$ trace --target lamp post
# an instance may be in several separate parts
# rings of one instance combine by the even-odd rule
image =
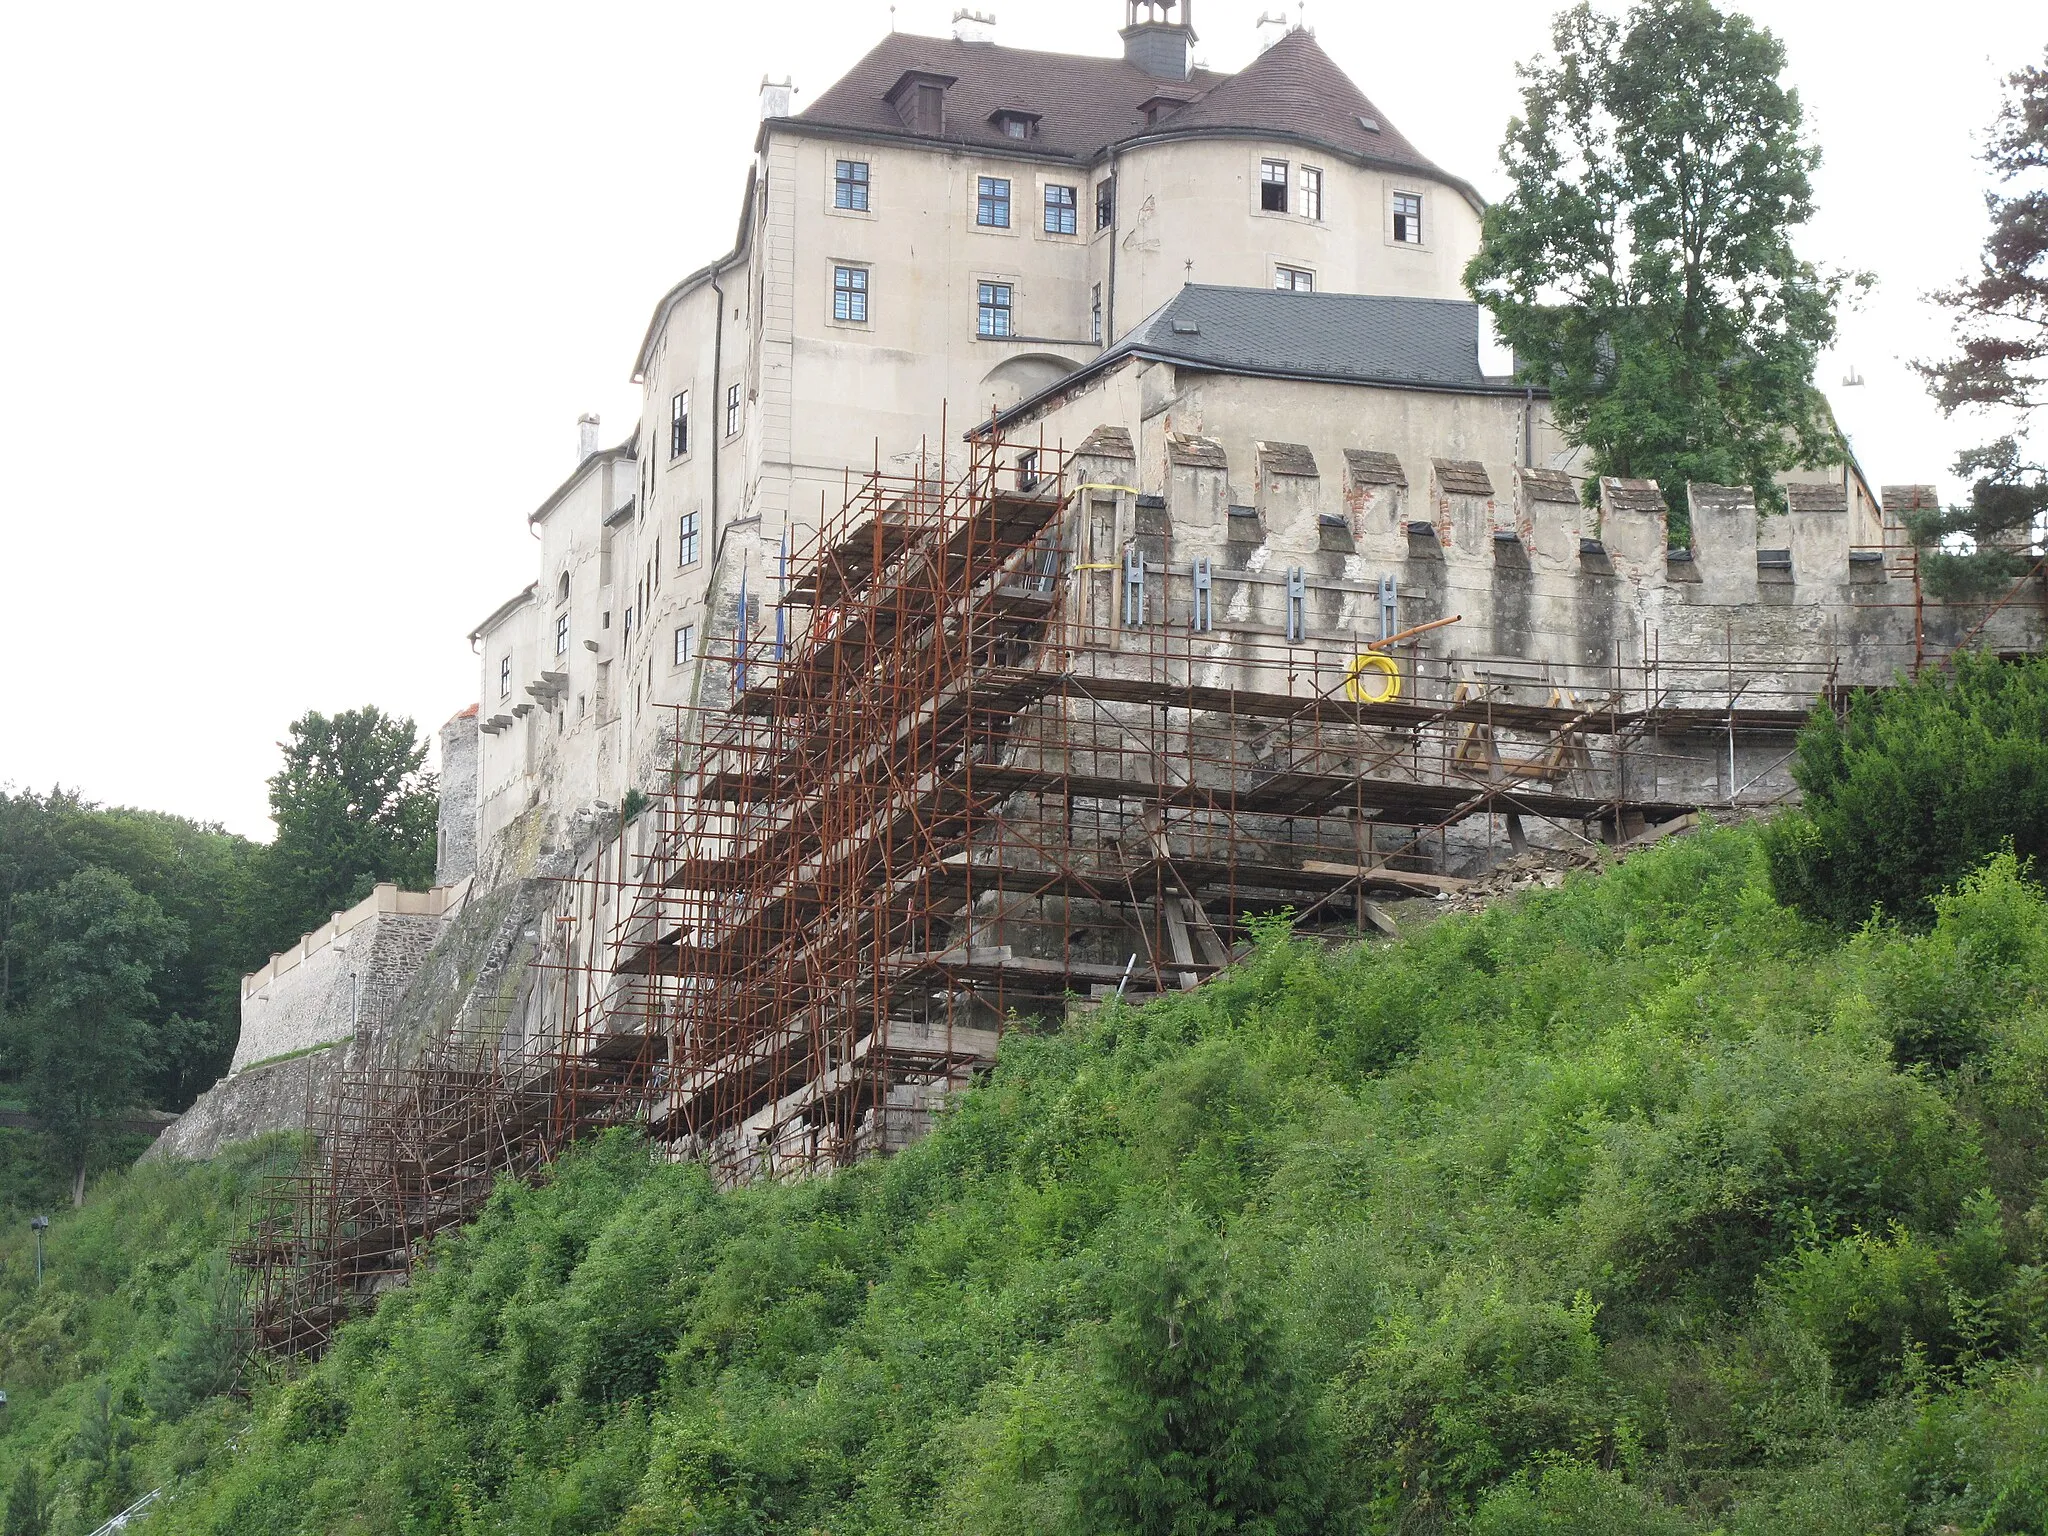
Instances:
[[[30,1224],[35,1236],[37,1286],[39,1290],[43,1280],[44,1262],[44,1235],[50,1224],[49,1219],[45,1216],[39,1215],[32,1218]]]

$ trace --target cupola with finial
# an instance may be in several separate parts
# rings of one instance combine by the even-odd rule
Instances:
[[[1192,50],[1196,37],[1191,24],[1191,0],[1126,0],[1128,22],[1121,32],[1125,59],[1153,78],[1186,81],[1192,72]]]

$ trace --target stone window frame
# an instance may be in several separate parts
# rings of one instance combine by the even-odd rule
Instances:
[[[678,570],[687,570],[701,562],[701,511],[693,509],[679,515]]]
[[[1258,197],[1257,211],[1266,214],[1285,215],[1291,213],[1293,164],[1288,160],[1261,154],[1258,163],[1257,193]]]
[[[832,258],[827,322],[837,327],[863,329],[869,328],[871,323],[872,266],[865,262]]]
[[[558,657],[566,656],[569,652],[570,630],[570,615],[565,611],[557,616],[555,635],[555,649],[554,654]]]
[[[691,455],[690,433],[691,391],[686,388],[676,392],[672,397],[668,461],[675,462],[687,459]]]
[[[1386,244],[1408,249],[1423,250],[1429,247],[1428,235],[1430,224],[1425,193],[1421,188],[1394,183],[1389,186],[1386,204]],[[1399,232],[1403,218],[1412,218],[1415,226],[1413,238],[1402,238]],[[1404,199],[1413,204],[1411,209],[1400,206]]]
[[[1012,213],[1014,178],[977,172],[974,196],[974,225],[978,230],[1007,232],[1013,229]],[[995,218],[1000,213],[1000,222]]]
[[[1016,337],[1014,281],[995,277],[977,278],[977,311],[975,333],[977,340],[1008,340]]]
[[[1077,238],[1080,230],[1079,201],[1079,186],[1062,183],[1046,182],[1041,184],[1042,220],[1042,233],[1057,238]]]
[[[508,653],[501,657],[499,675],[501,700],[511,696],[513,657]]]
[[[1281,261],[1276,259],[1273,264],[1272,286],[1275,291],[1303,293],[1313,293],[1317,291],[1317,274],[1315,269],[1292,261]]]
[[[1300,203],[1297,216],[1314,223],[1324,223],[1325,206],[1326,176],[1322,167],[1303,164],[1297,167],[1297,186]]]
[[[685,624],[676,627],[673,634],[672,667],[683,667],[695,659],[695,624]]]
[[[834,151],[831,156],[833,163],[828,210],[841,215],[863,216],[872,214],[872,160],[858,159]]]

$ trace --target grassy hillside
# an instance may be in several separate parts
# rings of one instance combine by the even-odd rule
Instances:
[[[1658,848],[1614,871],[1381,946],[1331,954],[1272,931],[1242,969],[1190,996],[1096,1014],[1053,1038],[1012,1038],[997,1074],[909,1154],[806,1185],[717,1194],[694,1167],[657,1166],[622,1139],[572,1157],[544,1189],[507,1189],[416,1285],[349,1330],[317,1369],[258,1391],[246,1436],[185,1432],[187,1479],[157,1529],[198,1532],[1325,1531],[2039,1532],[2048,1520],[2048,1249],[2042,1144],[2048,1103],[2048,905],[2006,859],[1987,866],[1918,937],[1873,928],[1844,941],[1772,901],[1754,836],[1724,829]]]

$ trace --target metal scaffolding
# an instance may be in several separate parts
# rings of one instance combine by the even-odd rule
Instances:
[[[519,1015],[479,1021],[417,1062],[360,1063],[316,1118],[318,1154],[275,1198],[236,1258],[249,1269],[257,1338],[273,1351],[319,1350],[336,1320],[402,1280],[431,1236],[475,1213],[500,1175],[529,1176],[581,1135],[630,1122],[672,1155],[705,1160],[724,1181],[802,1176],[908,1143],[945,1098],[993,1062],[1004,1031],[1063,1016],[1070,998],[1193,988],[1243,952],[1243,917],[1289,908],[1307,929],[1362,929],[1377,898],[1448,893],[1491,851],[1624,842],[1708,805],[1744,806],[1783,758],[1813,702],[1838,689],[1837,658],[1749,668],[1734,654],[1663,661],[1653,631],[1580,663],[1453,659],[1431,647],[1455,615],[1391,635],[1391,604],[1360,603],[1354,631],[1309,639],[1292,595],[1283,625],[1219,624],[1210,595],[1235,572],[1083,559],[1084,524],[1098,498],[1136,492],[1085,482],[1048,447],[980,439],[964,472],[867,473],[778,570],[772,625],[743,591],[728,642],[706,660],[731,682],[718,701],[674,709],[675,755],[647,808],[564,882]]]

